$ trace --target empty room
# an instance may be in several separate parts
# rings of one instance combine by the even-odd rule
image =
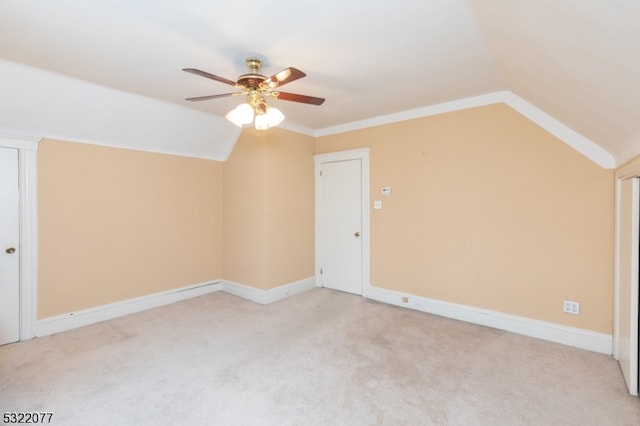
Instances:
[[[430,0],[297,2],[292,0],[228,2],[216,1],[7,0],[0,2],[0,409],[3,424],[393,425],[640,425],[639,377],[640,222],[640,4],[636,1]]]

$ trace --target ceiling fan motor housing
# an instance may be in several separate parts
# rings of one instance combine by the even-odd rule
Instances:
[[[262,82],[268,78],[264,76],[259,74],[248,73],[250,74],[244,74],[238,77],[237,83],[238,85],[249,89],[258,88]]]
[[[249,73],[239,76],[237,81],[237,85],[250,89],[258,88],[262,82],[263,82],[268,78],[265,76],[258,73],[262,65],[262,60],[254,57],[246,58],[245,62],[250,71]]]

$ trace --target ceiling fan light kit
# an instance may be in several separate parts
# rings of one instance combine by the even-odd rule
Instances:
[[[253,107],[247,103],[243,103],[227,113],[225,117],[234,124],[239,127],[250,124],[255,120],[255,128],[259,130],[264,130],[279,125],[285,118],[283,113],[279,109],[272,107],[267,107],[265,112],[255,113]]]
[[[236,82],[194,68],[186,68],[182,70],[233,86],[242,92],[187,98],[185,99],[191,101],[199,101],[231,96],[247,95],[247,103],[241,104],[225,115],[227,119],[237,126],[242,127],[253,122],[256,129],[263,130],[279,125],[284,119],[284,115],[279,109],[267,106],[265,97],[315,105],[321,105],[326,99],[276,91],[276,88],[306,76],[302,71],[292,67],[287,68],[268,78],[259,73],[262,63],[261,59],[250,57],[245,60],[250,72],[239,76]]]

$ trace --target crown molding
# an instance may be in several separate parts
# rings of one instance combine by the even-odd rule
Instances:
[[[481,95],[410,110],[320,129],[315,132],[315,136],[319,137],[383,125],[413,119],[499,103],[504,103],[544,129],[601,167],[607,169],[615,169],[616,161],[610,153],[594,142],[560,122],[546,113],[510,91],[498,91]]]

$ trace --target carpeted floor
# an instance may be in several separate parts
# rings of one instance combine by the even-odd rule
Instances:
[[[6,411],[54,412],[50,424],[61,425],[487,425],[640,425],[640,399],[628,396],[619,368],[612,357],[369,301],[360,297],[324,289],[316,289],[264,307],[220,292],[60,334],[0,347],[0,414]]]

